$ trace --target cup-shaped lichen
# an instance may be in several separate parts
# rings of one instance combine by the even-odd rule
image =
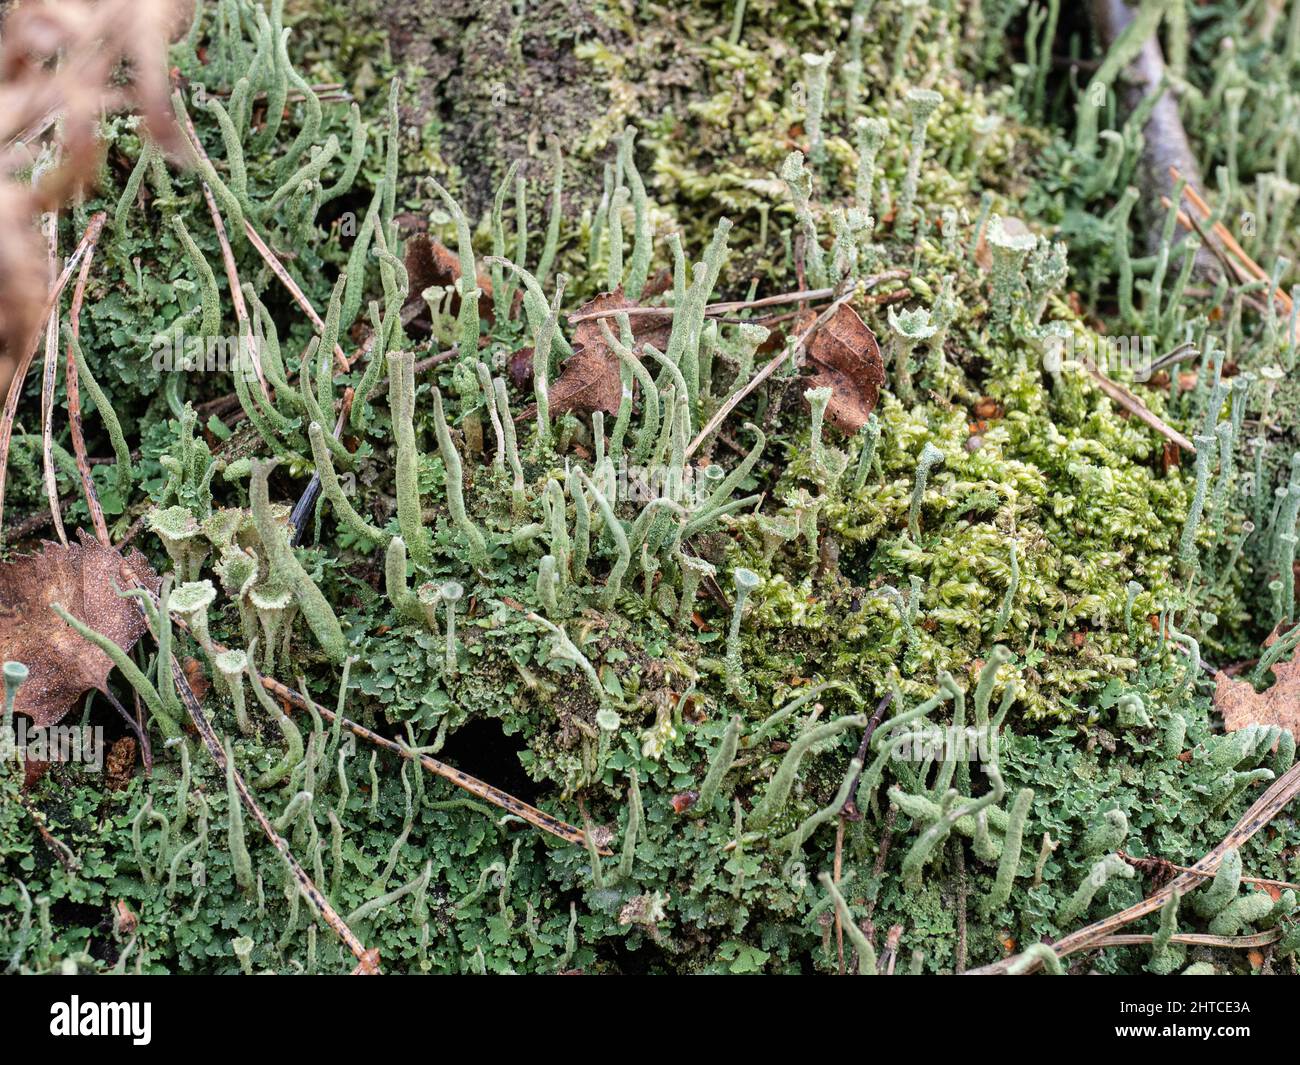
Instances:
[[[293,603],[292,593],[284,586],[268,582],[251,589],[249,595],[250,602],[259,620],[264,643],[262,660],[264,672],[271,673],[275,667],[275,650],[285,617]]]
[[[994,323],[1004,325],[1009,322],[1015,302],[1025,287],[1023,272],[1026,257],[1037,245],[1037,239],[1018,219],[1005,219],[995,216],[988,226],[985,237],[992,259],[991,286],[991,310]]]
[[[898,233],[904,240],[911,239],[915,224],[915,205],[921,165],[923,160],[926,140],[926,130],[930,117],[942,102],[940,94],[932,90],[922,89],[911,89],[906,96],[911,123],[909,155],[898,210]]]
[[[28,677],[28,667],[21,662],[11,660],[4,663],[3,670],[5,689],[3,719],[3,731],[0,735],[0,741],[6,745],[12,741],[14,705],[18,690]]]
[[[682,575],[682,588],[678,603],[677,622],[679,627],[685,626],[690,620],[693,614],[699,585],[702,579],[713,577],[717,569],[706,560],[684,552],[677,556]]]
[[[150,530],[157,534],[173,563],[178,581],[185,582],[197,579],[203,562],[208,553],[208,543],[202,532],[199,522],[187,508],[180,506],[172,506],[167,508],[151,510],[145,518]]]
[[[825,156],[825,146],[823,132],[823,120],[826,102],[829,68],[834,58],[834,51],[821,53],[805,53],[801,56],[807,81],[806,96],[807,100],[805,130],[808,138],[810,160],[815,165],[820,165]]]
[[[943,453],[931,443],[926,442],[918,461],[915,473],[914,484],[909,511],[908,522],[909,533],[913,540],[919,538],[919,517],[924,495],[931,470],[944,459]]]
[[[206,580],[183,583],[171,592],[169,602],[170,610],[179,616],[185,623],[198,644],[207,652],[212,646],[208,628],[208,610],[216,598],[216,591],[211,581]]]
[[[895,394],[904,405],[911,405],[915,399],[911,369],[911,359],[913,351],[919,343],[934,336],[937,327],[932,321],[930,312],[924,308],[907,309],[898,314],[891,306],[886,314],[891,328],[895,375]]]
[[[338,619],[328,600],[297,559],[291,546],[287,528],[278,521],[269,500],[268,476],[274,463],[253,462],[250,486],[250,498],[258,534],[269,559],[271,580],[288,587],[320,647],[332,661],[342,662],[347,655],[348,643]]]
[[[219,675],[223,678],[234,707],[238,727],[243,735],[251,735],[254,731],[252,723],[247,713],[246,702],[243,686],[243,679],[248,665],[246,652],[240,649],[228,649],[217,654],[213,661]]]
[[[446,620],[445,670],[449,675],[457,673],[456,624],[456,605],[464,595],[463,585],[455,581],[447,581],[441,585],[439,593],[442,600],[445,604]]]

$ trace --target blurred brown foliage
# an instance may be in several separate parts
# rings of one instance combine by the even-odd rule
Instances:
[[[168,44],[192,12],[191,4],[174,0],[32,0],[12,7],[0,28],[0,279],[0,396],[6,392],[17,368],[25,361],[41,328],[49,278],[48,251],[38,227],[39,217],[87,191],[99,169],[101,152],[95,128],[103,113],[133,108],[142,115],[149,135],[169,152],[181,145],[169,104]],[[39,178],[34,182],[26,175],[40,159]]]

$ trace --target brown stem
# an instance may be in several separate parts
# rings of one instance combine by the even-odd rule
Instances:
[[[269,267],[313,324],[318,333],[324,333],[324,322],[300,288],[248,219],[244,218],[245,234]],[[233,256],[224,235],[225,231],[206,183],[204,187],[222,245],[226,266],[233,298],[236,302],[237,315],[243,303],[242,294],[237,279],[233,274]],[[208,158],[195,133],[191,119],[185,132],[186,140],[193,151],[203,159]],[[349,360],[339,344],[335,343],[334,349],[335,361],[340,372],[347,372],[350,367]],[[261,381],[260,364],[257,372]]]

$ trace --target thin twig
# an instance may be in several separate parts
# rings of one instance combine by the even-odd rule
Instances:
[[[873,870],[872,877],[878,884],[881,880],[891,847],[893,827],[896,820],[898,808],[891,803],[886,810],[882,822],[881,835]],[[869,896],[866,906],[866,918],[870,919],[873,915],[880,892],[877,892]]]
[[[1268,275],[1244,250],[1228,228],[1221,221],[1214,224],[1212,231],[1230,253],[1238,258],[1241,265],[1258,280],[1268,280]],[[1207,221],[1213,216],[1213,210],[1190,181],[1183,187],[1184,194],[1200,214],[1203,221]],[[1276,298],[1283,301],[1288,311],[1290,306],[1289,297],[1279,289],[1276,293]],[[1182,176],[1177,168],[1171,166],[1169,172],[1172,179],[1177,182]]]
[[[346,94],[344,83],[336,82],[313,83],[310,87],[314,95],[342,92],[344,98],[350,100],[350,94]],[[297,89],[290,89],[285,99],[290,102],[305,100],[304,92]],[[228,98],[233,90],[224,89],[207,89],[208,95],[220,98]],[[268,94],[264,91],[260,91],[249,96],[250,101],[266,101]]]
[[[14,422],[25,379],[35,355],[40,335],[38,330],[31,338],[10,381],[2,416],[0,416],[0,533],[2,533],[7,466]],[[101,211],[91,218],[77,248],[69,258],[49,294],[38,320],[42,328],[53,312],[69,279],[86,252],[97,241],[107,216]]]
[[[325,323],[284,266],[257,231],[249,219],[244,217],[244,228],[246,235],[265,262],[311,321],[317,332],[323,334]],[[335,362],[340,372],[348,372],[351,363],[337,341],[334,346]],[[184,133],[192,149],[203,158],[208,158],[193,131],[192,127]],[[232,291],[239,291],[238,283],[231,282]],[[227,249],[223,244],[223,257]],[[223,226],[218,232],[224,232]],[[242,294],[239,298],[242,303]]]
[[[59,506],[58,489],[53,452],[54,393],[57,382],[57,362],[60,315],[56,304],[46,323],[40,412],[42,431],[42,471],[47,500],[54,528],[60,542],[66,547],[68,542]],[[58,208],[45,214],[48,246],[49,278],[51,285],[58,275]]]
[[[855,759],[858,766],[838,815],[833,879],[836,884],[840,882],[842,870],[842,849],[846,826],[849,821],[859,821],[863,817],[856,805],[856,796],[872,737],[882,720],[893,699],[892,690],[880,700],[865,728]],[[840,975],[845,975],[842,922],[838,906],[835,910],[835,925]]]
[[[837,826],[832,876],[834,884],[838,885],[841,881],[843,862],[843,844],[845,832],[845,821],[842,815],[837,820]],[[834,906],[835,915],[834,922],[837,949],[838,963],[838,974],[842,976],[846,974],[843,937],[843,925],[839,906]]]
[[[1183,866],[1160,858],[1139,858],[1128,854],[1122,849],[1115,853],[1124,861],[1140,871],[1152,872],[1152,867],[1176,873],[1187,873],[1207,879],[1212,879],[1214,874],[1200,871],[1192,867]],[[1241,882],[1280,889],[1300,891],[1300,884],[1266,878],[1241,876]]]
[[[214,414],[220,418],[228,412],[239,408],[240,403],[237,395],[233,392],[201,403],[197,409],[203,414]],[[413,370],[417,375],[434,366],[447,362],[458,354],[458,349],[452,348],[437,353],[415,362]],[[375,337],[372,332],[365,340],[351,362],[354,366],[361,362],[373,348]],[[386,393],[389,386],[389,380],[386,374],[376,384],[370,395],[371,400]],[[235,424],[246,416],[241,412],[227,424]],[[288,379],[292,380],[294,375],[290,374]]]
[[[1220,936],[1194,933],[1182,934],[1176,933],[1170,937],[1169,942],[1195,946],[1203,946],[1233,949],[1249,949],[1270,945],[1282,937],[1283,929],[1275,928],[1270,930],[1248,936]],[[1154,941],[1154,935],[1146,934],[1126,933],[1103,937],[1092,946],[1099,948],[1123,946],[1151,945]]]
[[[583,846],[585,839],[583,831],[530,805],[508,793],[427,755],[420,754],[345,717],[340,724],[356,736],[409,760],[416,760],[429,772],[450,782],[481,799],[568,843]],[[264,687],[286,702],[299,709],[309,709],[313,706],[330,724],[336,720],[335,712],[311,700],[276,680],[263,676]],[[608,855],[613,852],[602,848],[600,853]]]
[[[1235,260],[1206,232],[1203,222],[1180,208],[1177,213],[1179,223],[1196,232],[1203,246],[1213,254],[1230,278],[1234,276],[1242,283],[1252,280],[1245,268]],[[1162,196],[1160,201],[1167,211],[1173,205],[1168,196]]]
[[[1244,251],[1231,232],[1221,221],[1213,225],[1213,233],[1237,260],[1232,264],[1242,280],[1262,280],[1272,284],[1269,274]],[[1203,221],[1208,221],[1213,213],[1209,205],[1189,181],[1184,187],[1184,193],[1201,216]],[[1280,305],[1284,315],[1289,315],[1292,309],[1292,300],[1289,294],[1278,288],[1269,292],[1268,299]],[[1176,183],[1181,178],[1177,167],[1170,167],[1170,175]],[[1203,240],[1209,243],[1201,226],[1193,223]],[[1300,335],[1300,324],[1296,331]]]
[[[272,271],[286,288],[295,301],[312,322],[318,333],[324,333],[324,322],[300,288],[274,253],[257,232],[246,217],[244,223],[247,237]],[[345,373],[350,369],[350,362],[337,341],[334,346],[335,363],[338,370]]]
[[[739,310],[813,300],[827,299],[834,296],[836,289],[825,288],[778,294],[753,300],[724,302],[706,305],[704,313],[708,316],[724,315]],[[613,308],[572,314],[566,317],[570,324],[577,324],[585,321],[616,317],[625,314],[631,317],[674,317],[677,308],[670,306]],[[907,272],[897,271],[905,279]]]
[[[67,872],[74,873],[80,869],[81,863],[73,851],[49,829],[44,813],[38,808],[20,790],[13,796],[32,819],[42,839],[55,855]]]
[[[1085,365],[1086,370],[1101,390],[1109,398],[1181,448],[1194,453],[1196,448],[1191,441],[1156,415],[1136,396],[1126,388],[1109,378],[1093,365]]]
[[[211,189],[207,182],[201,180],[201,186],[222,253],[222,257],[235,314],[243,335],[242,327],[248,322],[249,318],[235,259],[219,209]],[[246,353],[250,359],[263,394],[269,399],[269,392],[265,379],[257,346],[249,343]],[[188,112],[184,111],[187,133],[196,150],[204,160],[210,162]]]
[[[863,815],[856,805],[856,797],[860,781],[866,762],[871,740],[893,700],[895,694],[890,690],[878,703],[864,730],[856,756],[859,766],[840,812],[840,818],[852,821],[860,821]]]
[[[105,518],[93,481],[83,432],[78,373],[72,342],[68,344],[65,363],[65,378],[70,434],[75,458],[97,538],[107,547],[110,541]],[[79,341],[80,327],[80,313],[97,243],[92,242],[86,251],[73,293],[69,314],[69,321],[73,342]]]
[[[829,299],[836,295],[836,288],[822,288],[782,293],[750,300],[728,301],[710,304],[705,307],[705,315],[712,317],[726,315],[741,310]],[[643,307],[615,308],[577,313],[567,316],[568,323],[574,324],[597,319],[617,317],[624,314],[630,317],[654,316],[673,317],[677,308],[668,307]],[[861,279],[864,288],[871,288],[888,280],[906,280],[910,275],[909,271],[900,269],[887,271]]]

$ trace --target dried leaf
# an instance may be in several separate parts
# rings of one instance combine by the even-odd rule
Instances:
[[[1214,704],[1221,714],[1227,731],[1234,732],[1253,724],[1268,726],[1275,725],[1291,730],[1293,735],[1300,736],[1300,650],[1288,661],[1279,662],[1272,667],[1274,683],[1263,692],[1256,692],[1249,680],[1237,680],[1221,670],[1216,675]],[[1265,642],[1266,646],[1271,645],[1280,635],[1275,629]]]
[[[695,805],[699,797],[699,791],[688,790],[674,794],[671,798],[671,804],[675,813],[680,814],[684,813]]]
[[[529,346],[518,350],[511,355],[508,365],[508,369],[511,380],[517,389],[523,389],[529,386],[533,375],[532,365],[533,347]]]
[[[814,374],[808,381],[809,387],[831,387],[832,396],[827,409],[827,420],[846,435],[854,435],[864,425],[876,406],[885,376],[883,361],[875,334],[846,302],[814,335],[808,347],[808,359]]]
[[[461,273],[459,257],[443,244],[424,233],[416,233],[405,241],[403,257],[409,280],[409,288],[403,318],[406,324],[428,314],[422,295],[425,289],[435,286],[449,287],[459,280]],[[479,316],[491,323],[493,319],[492,284],[486,274],[479,272],[474,283],[481,291],[479,302]],[[459,312],[459,296],[453,294],[448,308],[453,316]]]
[[[117,596],[113,585],[124,586],[124,565],[142,583],[156,591],[160,582],[141,553],[133,552],[125,558],[78,529],[79,542],[65,547],[47,542],[41,552],[0,565],[0,655],[27,665],[30,674],[16,697],[15,710],[30,717],[37,728],[57,724],[87,690],[105,690],[112,663],[106,654],[76,633],[49,608],[52,602],[60,605],[128,651],[145,631],[145,622],[131,600]]]
[[[612,416],[617,413],[622,394],[619,358],[605,342],[600,325],[602,319],[593,317],[580,321],[576,327],[573,339],[573,354],[563,365],[559,376],[549,389],[550,410],[553,415],[575,410],[589,414],[599,409]],[[636,315],[629,318],[635,345],[650,344],[663,353],[671,333],[671,318],[666,315]],[[627,299],[620,288],[612,292],[601,293],[576,311],[574,317],[591,313],[640,307],[637,302]],[[618,331],[617,319],[606,318],[611,330]],[[657,368],[649,367],[652,373],[657,373]]]

